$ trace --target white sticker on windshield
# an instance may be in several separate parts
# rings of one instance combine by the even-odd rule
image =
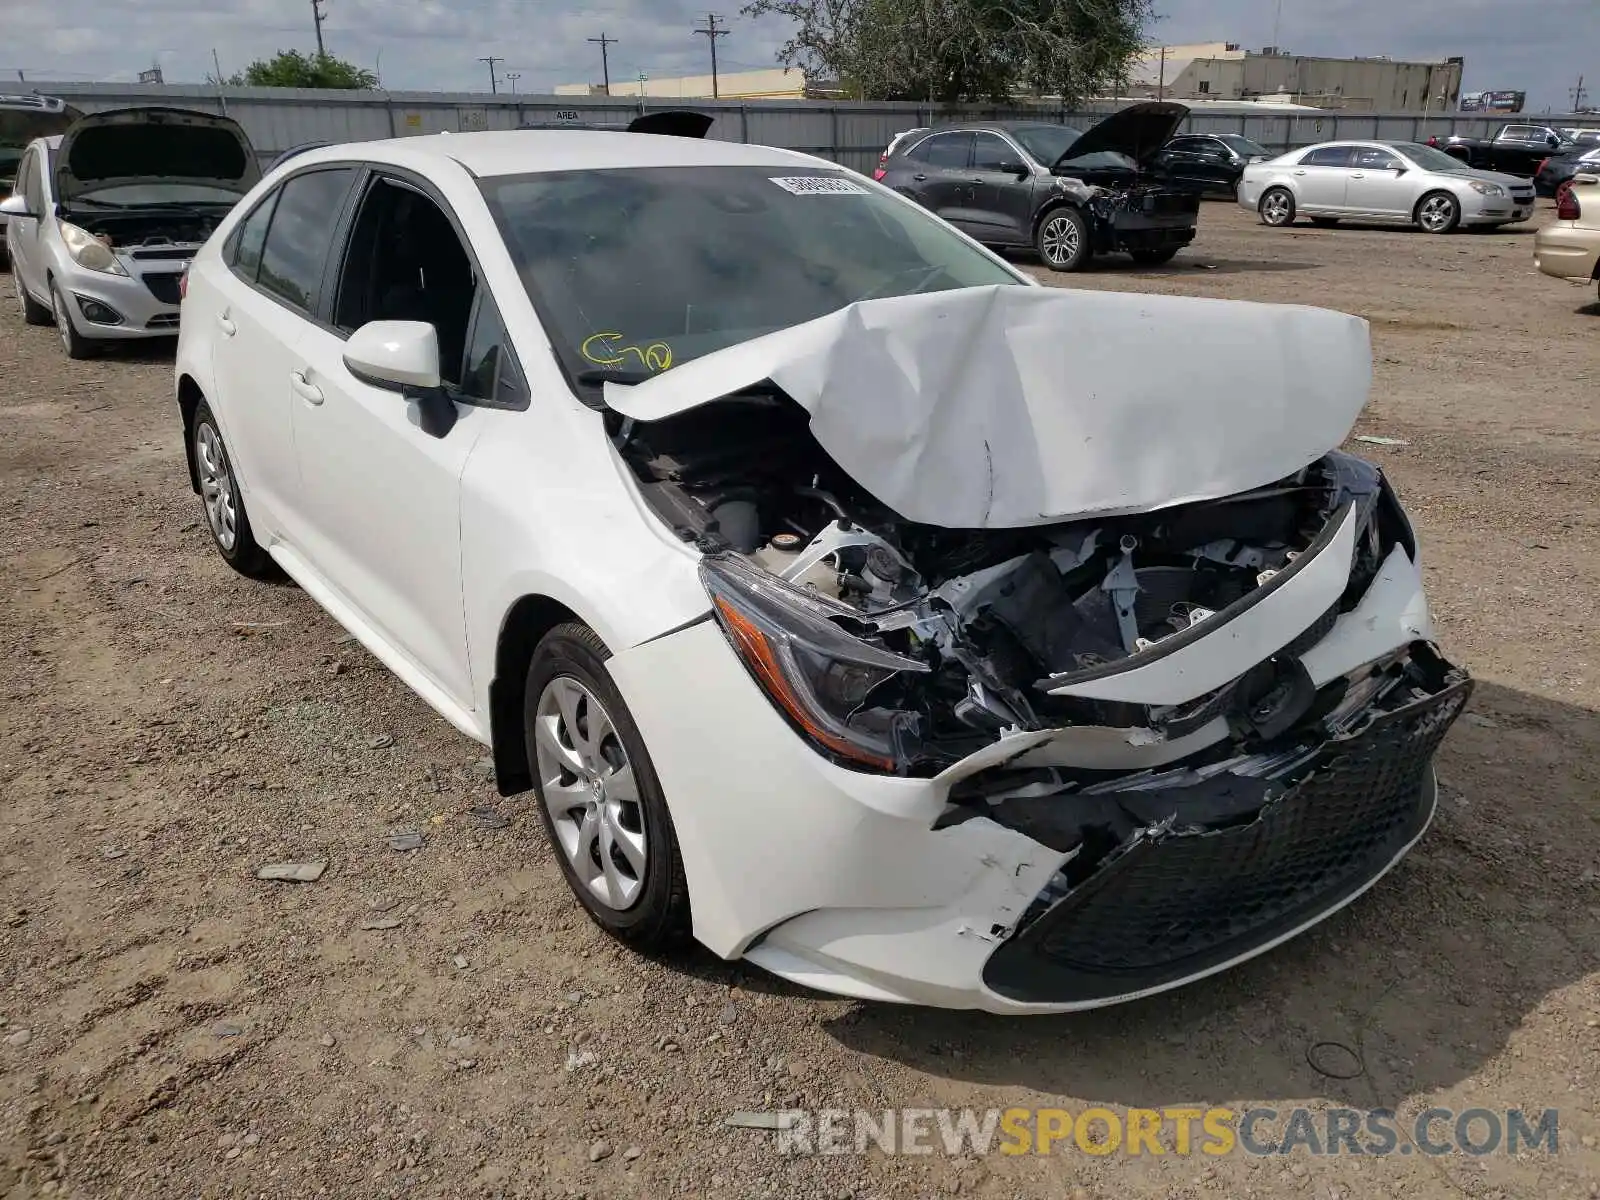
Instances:
[[[803,177],[772,177],[771,181],[791,193],[797,195],[870,195],[869,189],[848,179],[832,176],[805,176]]]

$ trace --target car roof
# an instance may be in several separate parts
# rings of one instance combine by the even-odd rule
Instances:
[[[338,144],[304,152],[291,160],[298,166],[323,161],[363,160],[425,171],[444,162],[453,162],[480,178],[562,171],[687,166],[819,167],[840,169],[837,164],[797,152],[756,145],[640,133],[558,129],[493,131],[457,134],[436,134],[369,142]]]

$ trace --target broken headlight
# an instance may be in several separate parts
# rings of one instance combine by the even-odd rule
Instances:
[[[712,601],[714,613],[729,642],[762,689],[792,724],[822,750],[849,766],[890,772],[901,762],[886,732],[854,720],[873,690],[902,672],[927,673],[928,665],[851,635],[833,618],[851,613],[835,609],[730,557],[709,557],[701,564],[701,578]]]

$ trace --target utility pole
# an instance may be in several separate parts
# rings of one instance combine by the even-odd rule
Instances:
[[[497,63],[505,61],[503,57],[490,55],[478,58],[477,61],[486,63],[488,67],[491,81],[491,94],[497,94],[497,78],[495,68]]]
[[[604,92],[606,96],[611,96],[608,55],[608,46],[618,44],[617,39],[610,39],[604,30],[599,38],[588,38],[587,41],[592,44],[597,44],[601,47],[603,72]]]
[[[323,7],[327,0],[311,0],[316,35],[317,51],[319,59],[326,56],[322,29],[322,25],[327,15]]]
[[[1164,99],[1166,52],[1167,48],[1164,44],[1160,49],[1160,65],[1158,79],[1158,100]]]
[[[518,72],[508,72],[506,76],[511,85],[511,92],[513,95],[517,93],[517,81],[523,76]]]
[[[1572,111],[1576,113],[1582,111],[1588,94],[1585,84],[1585,77],[1580,75],[1574,88],[1569,90],[1573,98]]]
[[[707,27],[693,29],[693,34],[707,36],[710,43],[711,53],[713,88],[713,99],[720,98],[717,58],[717,39],[724,36],[728,36],[729,30],[717,28],[719,19],[714,13],[707,13]]]

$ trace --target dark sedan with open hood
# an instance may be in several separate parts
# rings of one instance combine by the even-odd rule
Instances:
[[[1047,266],[1059,271],[1079,270],[1097,253],[1128,252],[1141,264],[1166,263],[1195,237],[1200,202],[1192,189],[1170,185],[1155,165],[1156,157],[1189,113],[1184,105],[1150,101],[1125,108],[1086,131],[1044,122],[995,122],[942,126],[905,140],[883,166],[883,183],[919,202],[977,240],[991,246],[1028,246],[1037,249]]]

